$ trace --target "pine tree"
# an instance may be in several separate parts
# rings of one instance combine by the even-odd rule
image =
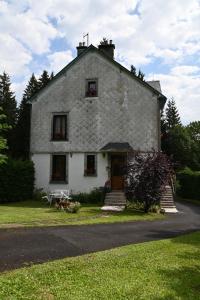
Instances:
[[[166,111],[166,121],[167,129],[169,130],[173,128],[178,125],[181,125],[180,117],[177,109],[176,106],[174,99],[172,97],[172,99],[168,101]]]
[[[13,154],[14,140],[14,130],[16,125],[17,119],[17,104],[14,93],[11,90],[11,84],[10,79],[8,74],[4,72],[3,75],[0,75],[0,108],[1,106],[6,117],[6,120],[7,124],[12,128],[8,131],[6,131],[2,134],[7,141],[8,147],[8,153],[12,155]]]
[[[16,141],[15,154],[17,158],[26,159],[30,158],[29,157],[30,145],[30,124],[31,110],[31,106],[28,102],[33,95],[39,90],[40,86],[37,79],[36,79],[34,74],[33,73],[25,89],[19,109],[18,120],[16,128]]]
[[[7,148],[7,142],[5,138],[4,137],[4,132],[8,130],[9,128],[8,124],[6,122],[6,116],[7,115],[3,114],[2,107],[0,107],[0,165],[4,163],[5,162],[7,157],[5,153],[5,151]]]
[[[49,76],[48,72],[45,70],[44,70],[38,81],[39,83],[39,87],[42,88],[46,86],[52,78],[53,74],[52,72],[50,76]]]
[[[130,69],[131,73],[133,73],[135,76],[136,74],[136,67],[133,65],[131,65],[131,71]]]
[[[144,80],[145,74],[139,69],[137,77],[141,79],[143,82]]]

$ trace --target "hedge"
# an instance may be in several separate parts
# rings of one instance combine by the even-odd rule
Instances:
[[[185,169],[179,172],[178,171],[177,177],[179,185],[177,192],[181,197],[185,198],[199,200],[200,202],[200,171],[192,171],[191,169],[187,168],[185,168]]]
[[[71,197],[73,201],[77,201],[81,203],[86,203],[93,204],[91,203],[98,204],[103,203],[105,196],[105,192],[103,186],[102,188],[100,187],[101,188],[97,188],[93,189],[90,193],[83,193],[75,194],[71,195]]]
[[[24,161],[8,159],[6,163],[2,164],[0,167],[0,202],[13,202],[23,200],[31,199],[33,195],[34,185],[34,166],[32,161]]]

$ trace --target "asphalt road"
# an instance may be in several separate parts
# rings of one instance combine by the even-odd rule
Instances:
[[[45,227],[6,229],[0,229],[0,272],[29,265],[53,260],[62,258],[76,256],[84,254],[108,249],[125,245],[168,238],[189,232],[200,230],[200,206],[196,206],[191,204],[184,204],[176,203],[179,213],[175,214],[169,214],[167,218],[163,220],[151,221],[141,221],[110,224],[102,224],[75,226],[65,226]]]

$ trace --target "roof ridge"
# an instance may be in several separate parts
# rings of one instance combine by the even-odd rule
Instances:
[[[28,102],[31,103],[35,100],[34,99],[38,97],[39,94],[52,84],[52,82],[60,76],[75,63],[79,60],[91,50],[97,51],[98,55],[99,54],[106,59],[117,66],[121,69],[128,73],[131,77],[135,79],[142,84],[153,91],[154,93],[163,98],[163,99],[165,102],[167,98],[160,92],[154,88],[146,81],[142,80],[139,78],[129,70],[118,62],[111,58],[96,47],[92,44],[80,54],[77,56],[62,69],[48,82],[49,83],[37,92],[30,98]]]

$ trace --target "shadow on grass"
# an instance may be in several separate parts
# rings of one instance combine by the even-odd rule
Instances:
[[[175,299],[190,300],[195,300],[200,299],[200,241],[200,232],[195,232],[195,233],[184,235],[171,240],[172,243],[178,245],[178,249],[182,244],[182,254],[179,250],[178,254],[175,254],[175,257],[178,258],[178,262],[173,266],[169,268],[163,269],[159,269],[158,272],[164,279],[163,283],[167,288],[168,294],[164,296],[154,297],[155,300],[171,300]],[[192,251],[184,250],[184,246],[185,244],[193,246],[194,249]]]

